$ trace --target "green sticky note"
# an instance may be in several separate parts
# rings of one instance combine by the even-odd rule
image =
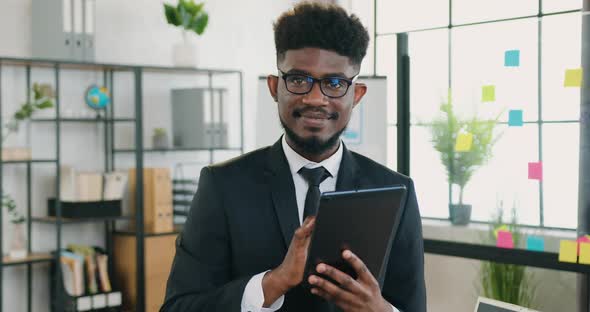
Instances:
[[[559,255],[558,259],[560,262],[564,262],[577,263],[577,249],[578,243],[575,241],[562,240],[560,243]]]
[[[495,86],[493,85],[487,85],[482,87],[482,102],[494,102],[495,100]]]
[[[473,139],[473,135],[470,133],[460,133],[457,137],[455,147],[455,151],[460,152],[467,152],[471,150]]]
[[[582,68],[578,68],[576,69],[567,69],[565,73],[564,87],[580,87],[582,86],[582,82],[583,72]]]

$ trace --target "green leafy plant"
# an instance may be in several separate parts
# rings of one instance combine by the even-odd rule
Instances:
[[[11,197],[7,194],[3,194],[2,197],[2,207],[7,209],[10,220],[11,223],[16,224],[24,223],[25,219],[26,220],[24,216],[18,212],[17,208],[16,203],[12,197]]]
[[[446,169],[449,183],[458,185],[460,189],[459,200],[459,204],[463,204],[463,197],[464,189],[476,170],[481,166],[487,163],[492,156],[492,148],[501,136],[494,136],[494,130],[500,116],[500,114],[494,119],[489,120],[485,119],[480,119],[476,116],[469,119],[461,119],[455,113],[450,99],[445,103],[441,104],[440,109],[442,116],[434,120],[430,125],[433,146],[440,154],[441,160]],[[470,133],[473,138],[471,148],[469,151],[460,152],[455,150],[455,146],[458,136],[461,132]]]
[[[18,110],[14,114],[11,120],[5,124],[5,130],[2,139],[2,143],[13,133],[18,132],[20,122],[29,119],[36,111],[54,107],[53,100],[55,96],[53,90],[49,84],[40,84],[34,83],[32,89],[32,101],[22,104]]]
[[[179,0],[178,5],[174,6],[169,4],[164,4],[164,12],[168,23],[181,28],[186,31],[192,31],[198,35],[202,35],[208,24],[209,16],[203,9],[204,3],[197,4],[192,0]]]
[[[168,133],[167,132],[165,128],[154,128],[153,133],[154,136],[164,136]]]
[[[492,262],[482,262],[480,269],[480,283],[483,294],[485,297],[510,303],[525,307],[532,308],[537,287],[533,280],[534,276],[525,266]],[[487,244],[494,244],[496,240],[494,230],[503,225],[502,220],[502,209],[498,209],[498,216],[494,219],[486,236],[482,241]],[[513,207],[511,224],[507,225],[508,229],[512,234],[514,246],[519,246],[523,236],[516,221],[516,211]]]

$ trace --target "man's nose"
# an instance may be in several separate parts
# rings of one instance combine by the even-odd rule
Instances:
[[[305,94],[303,98],[303,103],[313,105],[326,105],[327,101],[326,96],[322,93],[321,88],[319,82],[315,82],[312,87],[312,88],[309,93]]]

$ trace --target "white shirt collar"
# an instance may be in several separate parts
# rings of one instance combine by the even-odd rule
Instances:
[[[289,165],[291,172],[293,175],[297,174],[299,170],[303,167],[310,168],[316,168],[322,166],[330,173],[333,178],[337,178],[338,171],[341,163],[343,152],[343,144],[341,141],[337,150],[333,155],[319,163],[314,162],[307,159],[302,156],[292,149],[288,144],[284,134],[282,137],[282,147]]]

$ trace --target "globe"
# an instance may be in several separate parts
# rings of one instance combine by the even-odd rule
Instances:
[[[108,105],[110,101],[109,93],[107,88],[94,85],[88,88],[86,92],[85,99],[86,104],[90,107],[96,110],[104,109]]]

